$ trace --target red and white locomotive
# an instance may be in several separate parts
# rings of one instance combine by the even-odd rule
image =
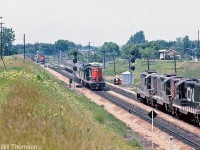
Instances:
[[[43,63],[41,64],[45,63],[45,55],[41,54],[39,54],[32,56],[31,59],[36,62],[39,63]]]
[[[95,89],[97,90],[105,88],[105,82],[103,78],[102,69],[102,67],[97,63],[93,63],[85,64],[81,62],[77,62],[76,64],[77,70],[75,71],[73,71],[74,63],[69,61],[64,63],[66,68],[69,72],[74,73],[74,75],[79,81],[82,85],[83,87],[87,87],[93,90]]]

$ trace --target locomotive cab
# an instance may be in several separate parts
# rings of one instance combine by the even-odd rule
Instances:
[[[90,81],[92,76],[92,69],[89,67],[88,67],[84,69],[84,79],[88,81]]]

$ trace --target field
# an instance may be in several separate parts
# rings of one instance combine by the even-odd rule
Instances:
[[[186,61],[177,61],[176,66],[177,64],[177,75],[182,77],[191,78],[200,78],[200,62]],[[175,73],[174,68],[174,62],[169,60],[159,60],[155,61],[150,61],[150,70],[155,70],[159,73],[162,74],[166,73],[170,74],[170,73],[174,74]],[[135,78],[135,82],[134,86],[137,88],[139,87],[140,81],[140,73],[146,70],[147,70],[147,62],[143,60],[138,60],[132,65],[134,65],[136,69],[135,68],[134,74]],[[117,75],[119,75],[123,72],[127,71],[128,69],[128,64],[127,60],[123,60],[119,59],[116,62],[116,69]],[[104,70],[104,76],[113,76],[114,78],[113,64],[111,63],[109,67]],[[113,80],[108,81],[111,82],[113,82]]]
[[[63,82],[59,81],[31,61],[24,60],[17,56],[7,57],[6,56],[5,61],[7,67],[7,71],[5,71],[1,61],[0,64],[0,90],[1,88],[0,97],[0,139],[1,143],[7,144],[30,145],[37,146],[37,149],[57,149],[67,149],[71,150],[78,149],[142,149],[141,145],[136,141],[126,138],[126,137],[133,132],[123,123],[108,113],[101,107],[91,102],[85,97],[77,94],[71,90],[67,89],[65,84]]]

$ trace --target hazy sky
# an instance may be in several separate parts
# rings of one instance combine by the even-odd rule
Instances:
[[[101,45],[105,42],[113,41],[120,45],[125,44],[131,35],[143,29],[146,39],[150,41],[159,39],[170,40],[174,40],[178,37],[183,37],[187,34],[191,40],[197,39],[197,32],[200,27],[200,0],[0,0],[0,16],[2,16],[6,27],[12,27],[16,34],[16,43],[23,43],[23,34],[26,34],[26,40],[31,43],[42,42],[54,43],[57,39],[65,39],[85,45],[90,41],[92,45]]]

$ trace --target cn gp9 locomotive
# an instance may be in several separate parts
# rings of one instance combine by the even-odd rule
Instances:
[[[45,55],[41,54],[39,54],[32,56],[31,59],[36,62],[39,63],[40,63],[44,64],[45,62]]]
[[[64,63],[66,67],[65,69],[71,73],[73,73],[75,77],[76,78],[77,78],[82,85],[83,87],[87,87],[93,90],[95,89],[98,90],[103,90],[101,89],[105,88],[105,82],[103,78],[102,71],[102,67],[97,63],[93,63],[85,64],[81,62],[77,62],[76,65],[76,71],[73,71],[74,65],[74,63],[69,61]]]
[[[173,115],[176,115],[187,121],[192,122],[200,126],[200,79],[188,79],[176,76],[177,75],[171,74],[159,74],[158,75],[156,71],[147,71],[141,74],[141,83],[139,91],[137,93],[137,98],[143,102],[163,110]]]

